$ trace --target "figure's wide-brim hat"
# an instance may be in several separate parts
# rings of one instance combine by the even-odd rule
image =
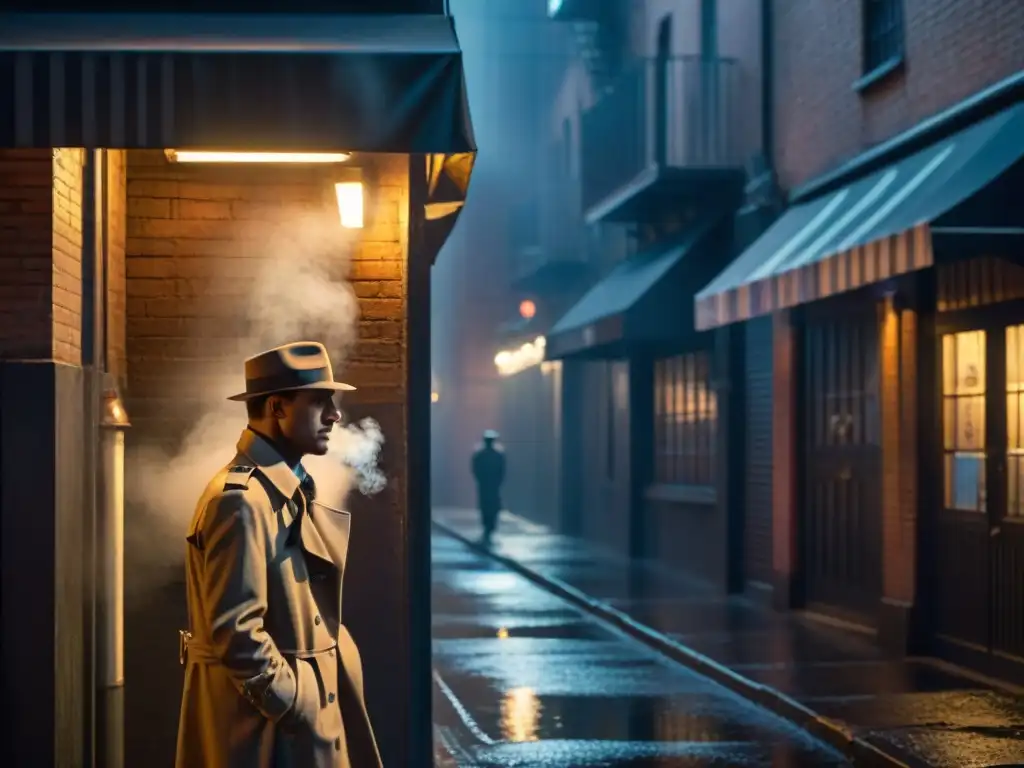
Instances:
[[[496,430],[492,429],[488,429],[483,432],[482,438],[486,440],[495,440],[499,439],[500,435]]]
[[[326,347],[317,342],[296,342],[265,351],[246,360],[244,368],[246,388],[244,392],[231,396],[228,400],[243,401],[280,392],[308,390],[351,391],[356,387],[335,380]]]

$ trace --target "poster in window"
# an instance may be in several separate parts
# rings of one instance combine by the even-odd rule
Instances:
[[[957,401],[957,416],[956,423],[957,431],[955,447],[959,450],[974,451],[983,450],[985,437],[984,422],[984,397],[959,397]]]
[[[984,352],[985,334],[981,330],[957,334],[956,365],[957,392],[961,394],[978,393],[984,392],[985,386],[985,356]]]

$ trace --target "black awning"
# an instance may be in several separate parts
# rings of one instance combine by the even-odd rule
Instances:
[[[546,337],[546,358],[551,359],[590,355],[622,355],[629,344],[659,344],[683,337],[693,329],[692,314],[687,309],[697,285],[686,277],[700,277],[701,269],[685,256],[697,248],[719,221],[711,220],[692,227],[678,237],[627,259],[589,290],[555,325]],[[686,260],[693,269],[680,269]]]
[[[786,211],[764,234],[696,297],[696,327],[707,329],[830,296],[931,266],[935,261],[933,238],[946,233],[971,232],[995,234],[1024,231],[1024,214],[1020,213],[1018,194],[985,195],[1024,163],[1024,104],[1019,104],[879,171]]]
[[[385,152],[455,154],[476,151],[468,110],[460,50],[450,18],[442,16],[358,15],[78,14],[0,14],[0,147],[156,148],[241,150]]]

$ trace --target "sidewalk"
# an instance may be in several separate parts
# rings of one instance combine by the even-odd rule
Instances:
[[[961,670],[925,659],[888,660],[874,646],[871,638],[798,613],[778,613],[738,596],[724,597],[678,573],[650,564],[632,563],[578,539],[558,535],[537,524],[504,512],[491,554],[510,567],[654,647],[795,722],[845,752],[862,765],[972,767],[1024,765],[1024,692],[996,688]],[[480,532],[475,511],[437,508],[432,515],[439,530],[475,544]]]

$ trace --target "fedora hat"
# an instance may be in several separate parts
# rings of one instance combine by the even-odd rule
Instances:
[[[335,380],[326,347],[318,342],[297,342],[277,347],[246,359],[244,366],[246,388],[244,392],[231,396],[229,400],[242,401],[284,391],[311,390],[351,391],[356,387]]]

